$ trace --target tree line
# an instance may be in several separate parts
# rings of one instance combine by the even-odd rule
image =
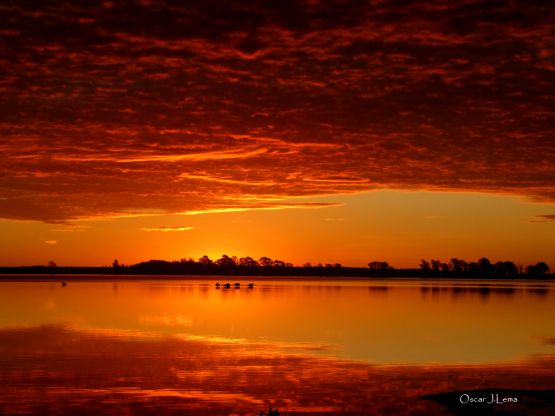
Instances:
[[[205,255],[196,260],[189,258],[176,261],[152,260],[129,266],[119,264],[118,260],[114,261],[112,267],[116,272],[135,273],[192,273],[204,274],[209,273],[256,274],[285,275],[292,274],[297,275],[301,272],[308,275],[405,275],[409,273],[420,276],[425,275],[474,275],[511,276],[524,274],[533,275],[545,275],[550,273],[550,267],[544,262],[539,262],[534,265],[525,266],[517,266],[513,261],[499,261],[495,263],[484,257],[475,262],[454,258],[446,263],[439,260],[421,260],[420,264],[418,269],[396,269],[385,261],[372,261],[368,263],[368,268],[356,267],[346,267],[339,263],[313,264],[305,263],[301,266],[296,266],[289,262],[264,256],[257,260],[249,256],[244,257],[229,256],[225,254],[219,258],[214,260]]]
[[[395,268],[385,261],[370,261],[366,267],[351,267],[336,263],[304,263],[301,267],[285,261],[264,256],[257,259],[248,256],[240,257],[224,255],[214,260],[205,255],[198,259],[186,258],[174,261],[152,260],[130,265],[121,264],[116,258],[111,266],[89,267],[60,266],[51,260],[47,265],[10,267],[0,267],[0,274],[97,274],[144,275],[241,275],[264,276],[302,276],[359,277],[439,277],[443,276],[460,277],[496,278],[513,277],[540,277],[553,278],[548,263],[540,262],[526,266],[517,265],[511,261],[499,261],[495,263],[484,257],[475,262],[454,258],[447,262],[436,260],[421,260],[418,268]]]
[[[484,257],[475,262],[468,262],[464,260],[456,258],[452,258],[448,263],[443,263],[438,260],[421,260],[420,264],[420,268],[423,272],[430,273],[436,273],[475,274],[479,274],[509,276],[521,274],[538,275],[544,275],[550,273],[550,267],[544,262],[539,262],[533,265],[529,265],[525,267],[521,265],[517,266],[513,261],[500,261],[493,263],[487,258]]]

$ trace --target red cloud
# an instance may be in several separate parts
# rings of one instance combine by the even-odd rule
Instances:
[[[0,147],[3,157],[0,180],[0,217],[57,221],[80,217],[153,212],[177,212],[235,208],[242,195],[283,197],[353,192],[385,187],[400,189],[470,190],[518,194],[551,201],[555,199],[554,143],[553,138],[555,44],[549,6],[511,3],[448,2],[438,1],[394,7],[385,1],[374,5],[353,1],[267,3],[254,9],[242,1],[219,2],[219,7],[179,6],[164,1],[131,5],[116,2],[109,8],[69,3],[0,6],[2,53],[0,60],[4,75],[0,80]]]

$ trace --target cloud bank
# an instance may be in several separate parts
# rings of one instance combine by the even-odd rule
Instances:
[[[0,149],[3,158],[0,170],[0,218],[60,222],[78,218],[243,209],[281,198],[364,191],[380,188],[501,192],[555,201],[555,40],[553,7],[546,3],[471,0],[414,2],[288,0],[276,2],[204,1],[186,5],[154,0],[97,2],[50,1],[0,4]]]

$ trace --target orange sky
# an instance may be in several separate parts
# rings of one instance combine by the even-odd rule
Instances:
[[[417,267],[421,258],[436,258],[446,261],[454,257],[475,261],[485,255],[493,261],[511,260],[526,266],[542,260],[554,266],[555,224],[540,217],[553,204],[533,203],[522,197],[469,193],[437,192],[375,191],[361,194],[327,196],[313,199],[332,206],[208,213],[192,215],[168,215],[75,221],[69,224],[50,224],[42,222],[5,220],[0,223],[2,239],[1,265],[46,264],[51,258],[61,265],[108,265],[117,257],[121,263],[131,264],[153,258],[170,260],[192,257],[196,259],[205,254],[215,260],[223,254],[255,257],[267,256],[299,264],[306,262],[341,263],[345,265],[362,266],[373,260],[385,260],[397,267]]]
[[[270,256],[299,264],[306,261],[364,265],[371,260],[386,260],[398,267],[416,266],[421,258],[477,260],[481,256],[527,264],[541,260],[555,266],[555,257],[547,248],[554,246],[555,152],[553,137],[555,45],[550,5],[432,1],[395,7],[387,2],[327,2],[309,1],[267,2],[254,9],[249,2],[238,0],[210,4],[176,5],[165,1],[0,5],[0,65],[4,74],[0,81],[0,265],[43,264],[52,259],[63,265],[107,265],[116,257],[127,264],[148,259],[230,255]]]

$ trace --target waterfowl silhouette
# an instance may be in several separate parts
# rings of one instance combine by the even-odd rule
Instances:
[[[240,288],[240,283],[235,283],[234,286],[236,288]]]
[[[61,286],[63,287],[67,286],[67,283],[65,282],[61,282]]]
[[[226,283],[224,286],[224,288],[228,289],[232,286],[231,285],[230,283]]]
[[[220,288],[220,284],[218,281],[215,285],[215,286],[218,290]]]
[[[249,283],[248,286],[248,288],[252,289],[253,287],[254,289],[254,284],[253,283]]]

